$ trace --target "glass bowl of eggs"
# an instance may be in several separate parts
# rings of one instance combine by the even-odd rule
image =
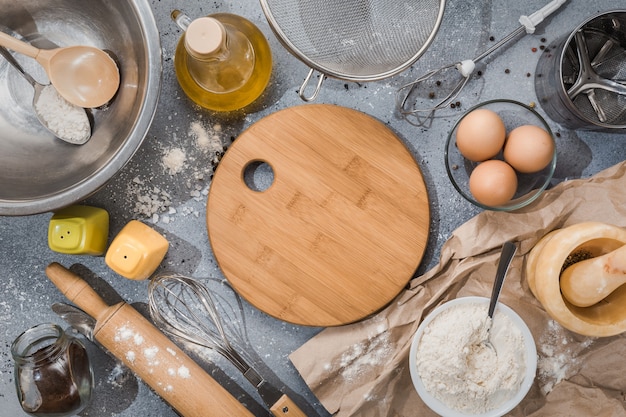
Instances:
[[[531,107],[517,101],[505,99],[500,99],[483,102],[471,108],[456,122],[447,139],[445,151],[445,162],[448,175],[453,185],[462,196],[475,205],[487,210],[502,211],[516,210],[533,202],[550,184],[556,165],[556,147],[553,133],[543,117]]]

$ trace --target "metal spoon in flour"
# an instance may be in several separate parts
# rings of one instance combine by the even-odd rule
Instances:
[[[84,108],[79,107],[67,102],[54,91],[48,89],[54,89],[53,85],[44,85],[37,82],[33,77],[28,74],[6,48],[0,46],[0,54],[34,87],[34,95],[32,105],[34,111],[40,123],[56,137],[62,140],[75,145],[82,145],[90,139],[91,133],[91,126],[88,115]],[[42,104],[42,92],[44,95],[51,94],[55,94],[59,97],[53,96],[57,102],[61,104],[66,111],[59,117],[52,118],[41,113],[38,104]]]
[[[495,310],[503,284],[505,278],[514,254],[516,253],[517,247],[513,242],[507,241],[503,245],[496,273],[494,284],[492,291],[488,312],[488,316],[490,320],[490,324],[488,329],[486,338],[482,343],[495,351],[495,349],[490,341],[489,333],[491,329],[491,324]]]

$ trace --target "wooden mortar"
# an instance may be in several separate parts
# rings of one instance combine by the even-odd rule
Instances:
[[[584,222],[554,231],[543,237],[530,252],[526,262],[526,278],[532,293],[541,303],[549,315],[567,329],[583,335],[597,337],[612,336],[626,331],[626,285],[616,289],[601,302],[587,307],[575,306],[565,299],[561,292],[560,278],[563,266],[570,255],[582,251],[587,252],[591,258],[607,254],[626,244],[626,229],[598,222]]]

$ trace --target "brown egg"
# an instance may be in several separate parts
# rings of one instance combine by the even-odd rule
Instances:
[[[481,204],[494,207],[504,205],[513,198],[517,189],[517,177],[513,168],[505,162],[500,160],[488,160],[477,165],[472,172],[469,179],[469,189],[474,198]]]
[[[512,130],[505,142],[503,154],[504,158],[513,168],[522,173],[530,173],[540,171],[552,161],[555,147],[551,135],[544,129],[540,127],[532,125],[523,125]]]
[[[504,123],[497,113],[488,109],[478,109],[472,111],[463,118],[458,126],[456,134],[456,144],[461,154],[466,158],[472,161],[479,162],[489,159],[497,155],[504,145],[506,133]]]

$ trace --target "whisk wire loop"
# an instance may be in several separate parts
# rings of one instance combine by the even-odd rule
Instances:
[[[249,372],[251,368],[246,361],[234,348],[225,331],[216,306],[206,287],[194,279],[178,275],[160,275],[152,280],[149,285],[149,306],[151,315],[164,331],[173,336],[191,343],[214,350],[227,359],[243,373]]]
[[[525,32],[526,28],[522,25],[489,48],[481,54],[470,60],[461,61],[432,70],[411,82],[400,87],[396,95],[396,102],[399,113],[406,118],[412,115],[418,117],[418,121],[427,119],[433,116],[435,111],[450,105],[459,95],[468,82],[472,75],[476,63],[480,61],[504,45]],[[414,106],[411,108],[407,108],[407,103],[411,95],[419,85],[436,76],[440,75],[447,70],[452,68],[456,68],[455,74],[458,79],[453,85],[451,89],[445,96],[430,107],[420,108]],[[419,125],[424,124],[420,122]]]
[[[504,45],[520,35],[524,33],[533,34],[538,24],[561,7],[568,0],[553,0],[546,5],[529,16],[523,15],[519,18],[520,26],[482,53],[471,60],[462,61],[431,71],[424,76],[402,87],[398,90],[397,95],[401,94],[408,88],[407,94],[401,99],[396,99],[396,106],[405,119],[410,121],[407,116],[412,115],[417,119],[417,123],[411,123],[421,126],[428,120],[433,118],[435,110],[440,109],[455,99],[467,83],[477,62],[483,59]],[[458,83],[451,83],[455,86],[444,98],[431,107],[423,109],[415,108],[407,110],[406,105],[409,97],[417,85],[422,83],[437,74],[452,67],[456,67],[458,74],[456,75],[462,77]],[[470,65],[466,69],[465,65],[466,63]]]
[[[240,371],[243,376],[254,386],[262,400],[273,415],[281,417],[287,414],[297,417],[306,417],[293,400],[257,372],[244,357],[245,351],[237,352],[229,340],[229,336],[233,336],[233,341],[244,344],[245,322],[241,301],[237,296],[238,305],[241,312],[240,321],[231,320],[228,309],[220,304],[219,312],[208,289],[200,281],[177,274],[170,275],[162,274],[152,279],[148,288],[150,314],[157,325],[166,333],[181,340],[214,350],[221,355]],[[223,303],[231,307],[230,303]],[[232,330],[232,334],[227,331]]]
[[[432,71],[410,83],[406,84],[399,88],[398,93],[396,97],[398,110],[405,118],[408,116],[420,116],[426,118],[430,117],[437,110],[447,106],[456,99],[469,80],[471,74],[466,75],[461,77],[446,95],[431,107],[417,108],[407,108],[406,105],[409,99],[419,84],[437,76],[446,70],[457,66],[459,64],[452,64]],[[402,94],[405,90],[407,92]]]

